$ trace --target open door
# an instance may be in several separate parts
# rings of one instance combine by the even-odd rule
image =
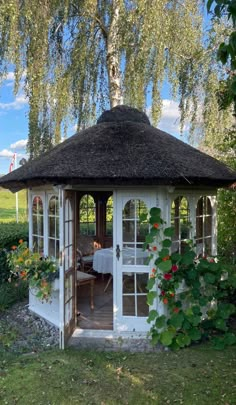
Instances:
[[[60,300],[61,304],[60,313],[61,324],[60,331],[60,347],[64,348],[67,342],[71,336],[76,326],[76,284],[75,279],[76,275],[75,256],[75,193],[71,191],[62,191],[61,201],[61,219],[60,224],[63,232],[60,233],[61,247],[61,271],[60,276],[61,280],[60,293]]]
[[[150,265],[147,264],[147,252],[143,250],[143,243],[148,232],[149,226],[148,222],[140,223],[140,218],[141,214],[147,214],[151,207],[155,205],[155,196],[151,193],[142,193],[128,192],[117,191],[117,198],[116,217],[117,221],[116,232],[116,272],[115,277],[117,285],[117,301],[116,330],[123,332],[127,331],[136,332],[145,332],[149,330],[150,326],[147,322],[147,318],[149,314],[149,307],[147,304],[147,291],[146,287],[148,282],[150,271]]]

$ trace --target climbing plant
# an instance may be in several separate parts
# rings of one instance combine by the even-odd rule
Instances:
[[[228,319],[236,312],[236,307],[227,301],[228,290],[236,290],[236,276],[235,272],[230,273],[226,266],[221,264],[215,257],[196,257],[193,241],[187,240],[184,244],[182,252],[171,253],[171,239],[175,229],[166,226],[161,216],[161,209],[152,207],[149,218],[150,230],[143,247],[149,251],[149,262],[154,264],[147,287],[148,291],[147,298],[148,305],[152,306],[156,300],[166,308],[160,313],[154,308],[150,310],[148,321],[151,325],[150,333],[153,344],[160,343],[172,349],[178,349],[204,339],[210,339],[217,350],[229,345],[236,343],[236,335],[229,330]]]

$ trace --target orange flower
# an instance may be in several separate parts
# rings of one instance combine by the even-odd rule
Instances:
[[[168,304],[168,299],[166,298],[164,298],[163,301],[164,304]]]
[[[152,270],[152,273],[156,273],[156,269],[154,267]]]
[[[150,278],[155,278],[155,274],[152,273],[150,276]]]
[[[41,281],[41,287],[47,287],[48,285],[47,281],[44,279]]]
[[[176,295],[172,292],[171,294],[170,292],[170,296],[173,297]]]
[[[159,225],[158,223],[154,223],[153,226],[154,228],[158,229]]]
[[[24,242],[23,239],[20,239],[19,242],[19,244],[22,244]]]
[[[20,274],[21,277],[24,278],[26,277],[27,273],[26,271],[21,271]]]
[[[166,256],[161,259],[164,261],[166,261],[170,259],[170,256]]]
[[[14,245],[10,248],[13,250],[16,250],[17,248],[18,247]]]

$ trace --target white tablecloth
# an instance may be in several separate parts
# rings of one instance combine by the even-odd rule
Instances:
[[[108,248],[106,249],[102,249],[98,250],[94,253],[93,262],[93,269],[98,272],[101,273],[106,274],[108,273],[113,274],[113,250],[112,248]],[[126,265],[133,265],[134,263],[134,249],[132,248],[124,248],[123,251],[123,264]],[[141,249],[136,249],[136,263],[137,265],[141,265],[145,264],[145,258],[146,260],[148,254],[140,248]]]

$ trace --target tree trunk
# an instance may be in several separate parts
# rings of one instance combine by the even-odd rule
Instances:
[[[114,107],[123,103],[123,99],[121,89],[121,80],[120,61],[119,48],[118,50],[119,42],[118,36],[119,22],[119,13],[120,11],[119,0],[113,0],[113,15],[110,26],[109,32],[107,38],[107,65],[109,85],[110,101],[110,108]]]

